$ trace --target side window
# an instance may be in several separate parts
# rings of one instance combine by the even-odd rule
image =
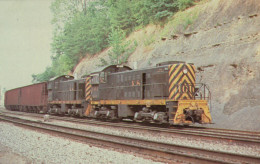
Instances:
[[[58,88],[58,82],[55,82],[54,87],[57,91]]]
[[[99,84],[99,74],[94,74],[96,75],[92,75],[91,80],[91,84]]]
[[[100,75],[100,83],[106,83],[107,81],[107,73],[105,72],[101,72]]]
[[[151,74],[149,73],[147,73],[146,76],[146,78],[151,78]]]
[[[121,78],[121,82],[124,82],[124,77],[122,73]]]
[[[116,75],[116,84],[118,85],[120,82],[120,75]]]
[[[137,81],[138,80],[140,80],[140,75],[138,73],[136,76]]]

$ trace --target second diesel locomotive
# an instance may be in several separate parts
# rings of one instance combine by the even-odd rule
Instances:
[[[196,123],[205,124],[212,122],[208,102],[210,98],[210,93],[205,84],[195,84],[195,68],[193,64],[181,62],[165,62],[149,68],[133,70],[129,67],[112,65],[104,68],[81,79],[76,79],[72,76],[62,76],[52,79],[47,82],[48,100],[46,105],[49,113],[58,114],[64,114],[91,117],[102,119],[130,119],[136,121],[143,121],[157,123],[165,123],[183,125]],[[24,109],[18,103],[15,109]],[[10,105],[6,102],[6,108],[9,109]]]

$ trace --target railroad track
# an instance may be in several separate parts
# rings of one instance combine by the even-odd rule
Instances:
[[[152,126],[149,124],[151,126],[147,126],[143,124],[133,123],[121,122],[119,123],[99,121],[98,120],[82,119],[70,117],[68,117],[50,116],[50,119],[52,119],[71,122],[75,123],[90,124],[104,126],[109,127],[113,127],[126,129],[133,129],[139,131],[141,131],[167,133],[171,135],[183,136],[192,138],[197,139],[209,140],[216,141],[232,143],[236,144],[251,145],[255,145],[260,146],[260,132],[239,131],[233,130],[222,129],[204,128],[172,126],[168,128],[164,128],[160,127]],[[39,114],[31,113],[9,112],[10,111],[6,112],[2,111],[2,113],[7,113],[5,114],[11,113],[17,115],[31,116],[43,119],[43,115]]]
[[[0,115],[0,120],[13,123],[22,126],[24,126],[53,134],[61,135],[59,136],[67,137],[89,143],[101,145],[107,147],[112,147],[116,149],[121,149],[124,151],[129,151],[145,155],[146,156],[150,156],[155,159],[155,158],[159,161],[167,161],[172,163],[173,161],[178,162],[203,163],[260,163],[260,158],[258,157],[242,155],[230,153],[209,150],[191,147],[165,143],[129,137],[115,135],[96,132],[74,128],[51,124],[47,124],[42,122],[36,121],[26,120],[14,117],[4,115]]]

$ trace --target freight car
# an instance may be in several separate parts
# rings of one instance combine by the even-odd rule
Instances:
[[[44,82],[43,83],[39,83],[10,90],[5,92],[5,105],[6,109],[12,110],[25,111],[27,112],[46,113],[47,109],[47,98],[48,94],[47,89],[47,84],[48,83]]]
[[[92,73],[81,79],[76,79],[72,76],[62,76],[54,78],[45,83],[38,83],[45,86],[43,91],[38,90],[37,92],[41,92],[43,96],[36,96],[40,101],[45,102],[44,108],[40,103],[38,107],[32,104],[33,108],[26,106],[20,104],[20,100],[25,95],[27,100],[31,95],[26,94],[20,94],[20,88],[6,92],[6,104],[7,109],[15,109],[28,111],[28,109],[40,109],[45,112],[48,108],[48,113],[52,114],[82,116],[93,118],[115,120],[129,119],[136,121],[158,123],[181,124],[183,125],[196,123],[205,124],[212,122],[208,102],[210,99],[210,93],[205,84],[195,84],[195,69],[194,64],[182,62],[165,62],[160,63],[153,67],[143,69],[133,70],[129,67],[112,65],[107,67],[102,68],[98,71]],[[13,95],[13,99],[9,99],[9,95]],[[27,87],[32,89],[35,84]],[[46,104],[46,95],[48,95],[48,101]]]

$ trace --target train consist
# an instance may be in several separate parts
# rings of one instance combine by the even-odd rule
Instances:
[[[187,125],[196,123],[203,124],[207,124],[212,122],[212,120],[209,108],[210,93],[205,84],[195,84],[195,68],[193,64],[181,62],[165,62],[149,68],[133,70],[129,67],[112,65],[90,74],[80,79],[76,79],[72,76],[65,75],[52,79],[49,81],[10,90],[5,93],[5,107],[10,110],[14,110],[30,112],[58,114],[56,115],[84,116],[92,118],[111,120],[116,120],[129,119],[141,122],[143,121],[155,123],[167,123],[177,125]]]

